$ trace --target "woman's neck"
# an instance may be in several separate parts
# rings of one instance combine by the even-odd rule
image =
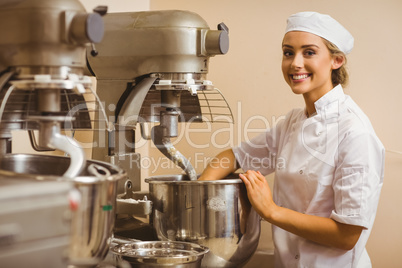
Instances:
[[[330,91],[333,87],[318,91],[304,93],[303,96],[303,97],[305,101],[307,117],[309,117],[316,113],[315,102]]]

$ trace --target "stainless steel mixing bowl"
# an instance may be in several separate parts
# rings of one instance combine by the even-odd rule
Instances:
[[[145,181],[149,183],[150,198],[153,203],[153,210],[150,221],[156,231],[159,240],[182,241],[191,242],[208,247],[210,251],[202,261],[202,267],[241,267],[253,254],[257,248],[260,234],[260,217],[252,208],[247,198],[246,190],[242,181],[236,177],[217,181],[189,181],[185,175],[168,175],[147,178]]]
[[[116,196],[117,182],[126,176],[126,172],[115,166],[107,163],[96,161],[87,161],[85,170],[77,177],[73,179],[75,187],[80,193],[80,201],[76,205],[72,205],[72,233],[68,256],[70,265],[91,267],[97,265],[106,255],[109,249],[110,242],[113,232],[115,218]],[[20,154],[10,154],[0,157],[0,179],[18,179],[20,178],[36,180],[70,180],[61,176],[67,169],[70,163],[70,159],[66,157]]]
[[[117,246],[111,248],[112,252],[130,263],[132,268],[161,268],[165,267],[186,268],[197,268],[201,267],[201,261],[204,256],[209,250],[208,248],[193,243],[181,242],[157,241],[144,241],[142,242],[134,242],[127,244],[115,245]]]

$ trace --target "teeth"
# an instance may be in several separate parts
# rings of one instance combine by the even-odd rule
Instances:
[[[303,74],[299,75],[294,75],[292,76],[294,80],[298,80],[307,78],[309,76],[306,74]]]

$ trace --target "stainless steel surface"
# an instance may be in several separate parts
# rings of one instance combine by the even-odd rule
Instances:
[[[11,70],[17,75],[19,80],[26,80],[33,79],[35,75],[40,74],[44,74],[51,75],[52,79],[63,80],[67,79],[69,75],[74,74],[78,75],[79,77],[83,77],[83,70],[82,66],[77,67],[63,66],[50,66],[46,65],[44,66],[24,66],[12,67]]]
[[[117,122],[122,125],[136,127],[137,122],[142,121],[139,117],[141,109],[141,105],[145,99],[147,95],[149,90],[157,78],[155,77],[148,77],[141,80],[135,87],[135,89],[130,91],[124,102],[121,106],[120,110],[117,114],[119,115]],[[134,105],[139,103],[140,105]]]
[[[97,94],[105,104],[107,117],[112,119],[113,128],[105,126],[106,136],[99,132],[94,133],[94,141],[99,144],[107,144],[107,146],[93,148],[92,155],[94,159],[117,159],[124,169],[137,171],[128,178],[135,192],[140,190],[140,157],[135,162],[127,160],[135,153],[134,130],[139,122],[143,128],[147,122],[160,122],[152,131],[152,135],[147,135],[142,130],[143,138],[151,138],[160,151],[185,171],[198,188],[196,174],[189,161],[170,143],[170,138],[177,136],[178,122],[233,122],[232,112],[222,94],[206,78],[210,57],[228,52],[228,29],[224,24],[220,24],[217,30],[211,30],[203,19],[197,14],[187,11],[172,10],[174,11],[159,11],[106,14],[105,19],[105,37],[97,47],[99,54],[95,57],[88,56],[88,69],[97,79]],[[178,240],[192,240],[213,245],[216,254],[208,254],[206,264],[222,267],[243,263],[255,249],[252,240],[259,236],[241,232],[240,228],[252,227],[259,232],[256,213],[242,213],[241,224],[237,208],[242,207],[234,203],[240,201],[234,189],[232,199],[227,200],[229,215],[220,210],[207,213],[210,209],[204,207],[205,203],[199,203],[196,210],[206,212],[200,217],[211,220],[206,231],[203,224],[197,224],[209,238],[198,236],[192,230],[193,225],[200,215],[192,214],[184,214],[179,230],[162,230],[159,239],[166,239],[177,235]],[[118,234],[128,236],[138,231],[149,236],[155,235],[154,231],[149,231],[141,221],[119,214],[118,219]],[[232,185],[201,186],[201,188],[224,188],[239,187],[239,181]],[[211,224],[215,220],[227,225],[218,227],[225,233],[221,233]],[[173,206],[177,201],[169,198],[165,206]],[[161,210],[153,200],[153,212]],[[181,214],[174,214],[175,221],[180,221]],[[171,218],[165,217],[166,224],[171,224]],[[192,201],[182,199],[182,206]],[[247,222],[250,218],[256,218],[256,223]],[[219,243],[228,244],[228,248],[224,249]],[[222,201],[213,199],[210,203]]]
[[[27,125],[36,126],[32,122],[28,123],[25,111],[34,111],[40,115],[51,113],[59,113],[61,109],[60,92],[64,90],[76,90],[80,94],[89,80],[83,79],[84,68],[86,64],[85,58],[86,46],[90,43],[98,42],[102,39],[104,31],[101,15],[96,13],[88,14],[78,0],[9,0],[0,2],[0,24],[8,27],[0,27],[0,35],[4,38],[0,39],[0,71],[2,75],[0,84],[1,118],[0,138],[6,140],[7,142],[1,142],[1,153],[9,153],[11,149],[5,144],[11,139],[11,130],[20,129],[27,129]],[[22,89],[32,93],[29,97],[18,95]],[[32,94],[36,101],[32,102]],[[15,89],[19,92],[11,92]]]
[[[178,129],[177,120],[178,115],[177,111],[170,111],[168,112],[161,112],[161,124],[157,126],[153,127],[151,137],[152,135],[152,140],[155,145],[159,150],[161,152],[174,163],[181,168],[182,168],[189,178],[191,180],[197,180],[197,175],[195,170],[189,160],[174,147],[169,137],[177,137],[177,127]]]
[[[148,200],[148,192],[132,192],[132,184],[130,180],[126,180],[126,186],[125,193],[117,195],[117,201],[116,214],[125,214],[130,216],[128,217],[135,216],[146,216],[152,214],[152,201]]]
[[[10,143],[12,138],[11,131],[18,129],[27,129],[28,122],[36,121],[30,126],[39,130],[39,144],[37,150],[61,150],[69,154],[71,159],[70,167],[63,176],[73,178],[79,174],[85,163],[85,156],[83,151],[74,140],[61,134],[60,129],[63,121],[72,121],[70,116],[62,113],[62,103],[61,94],[63,90],[72,91],[80,96],[91,83],[83,75],[85,64],[85,55],[87,43],[101,42],[104,32],[102,16],[96,13],[88,14],[78,0],[10,0],[0,2],[0,25],[9,25],[5,27],[0,27],[0,72],[2,76],[0,80],[0,140],[0,154],[12,153]],[[26,91],[35,95],[35,102],[31,98],[29,93],[27,98]],[[25,112],[34,111],[33,117]],[[76,108],[69,106],[68,113]],[[22,98],[18,95],[22,91]]]
[[[0,98],[4,107],[1,117],[1,125],[0,129],[4,132],[6,130],[35,130],[39,128],[38,123],[28,119],[32,116],[41,116],[47,109],[42,109],[39,102],[43,102],[39,95],[42,90],[48,91],[48,89],[41,89],[37,88],[38,82],[34,86],[34,82],[25,80],[27,89],[23,90],[15,88],[15,86],[23,86],[18,79],[19,84],[14,84],[13,89],[10,84],[0,90]],[[75,81],[67,80],[63,80],[51,86],[58,86],[58,89],[52,89],[53,92],[60,95],[60,100],[53,103],[59,103],[57,110],[53,104],[53,114],[67,117],[60,126],[64,129],[92,129],[90,114],[94,112],[94,95],[90,90],[91,82],[87,80]],[[85,89],[85,93],[77,93],[74,89],[79,82]],[[67,120],[68,116],[73,117],[75,120]],[[14,80],[6,82],[16,82]],[[46,84],[50,87],[50,82]],[[64,88],[69,86],[69,90]],[[103,122],[104,118],[102,117]]]
[[[87,161],[85,169],[81,172],[79,176],[72,179],[75,187],[81,194],[79,205],[72,211],[72,233],[70,237],[70,245],[68,255],[69,263],[76,266],[94,266],[102,260],[107,254],[114,227],[117,189],[117,182],[126,177],[126,173],[118,167],[107,163],[96,161]],[[0,176],[15,180],[22,179],[53,181],[62,181],[71,180],[61,176],[69,166],[70,158],[64,157],[20,154],[8,154],[0,158]],[[96,172],[89,167],[95,164]],[[108,171],[102,173],[102,168]]]
[[[89,64],[96,77],[101,80],[109,79],[128,80],[153,73],[207,73],[209,57],[220,54],[226,54],[228,47],[228,36],[226,30],[211,30],[206,22],[196,13],[178,10],[167,10],[164,11],[128,12],[116,13],[110,13],[104,16],[105,28],[105,34],[101,43],[96,46],[100,54],[96,57],[88,57]],[[224,40],[217,38],[211,38],[213,33],[222,34]],[[221,51],[219,47],[225,42],[225,48]],[[209,38],[208,45],[204,43]]]
[[[137,191],[140,189],[141,181],[138,179],[132,179],[135,178],[140,178],[140,161],[141,157],[139,153],[129,153],[125,154],[117,154],[110,156],[104,156],[104,160],[114,165],[121,167],[127,167],[123,168],[127,173],[127,181],[120,181],[118,184],[118,194],[122,194],[126,192],[126,187],[129,183],[132,191]]]
[[[184,242],[142,241],[144,242],[133,242],[125,244],[121,244],[111,248],[112,252],[130,263],[133,268],[157,268],[164,267],[187,268],[197,268],[201,267],[201,261],[204,256],[209,250],[205,247],[197,244]]]
[[[0,25],[7,25],[7,27],[0,27],[0,35],[4,38],[0,39],[0,70],[2,74],[0,85],[0,121],[0,138],[6,140],[0,143],[0,153],[11,153],[11,149],[6,145],[11,138],[11,131],[17,129],[38,129],[38,125],[31,121],[29,111],[34,111],[34,116],[39,120],[47,116],[63,116],[70,117],[62,113],[62,91],[69,91],[79,95],[83,94],[91,83],[83,75],[86,63],[85,59],[86,47],[89,43],[96,43],[101,41],[104,32],[102,16],[97,13],[87,13],[81,3],[77,0],[9,0],[0,2]],[[85,156],[78,150],[72,149],[68,151],[74,161],[73,165],[82,160]],[[65,149],[67,145],[61,146],[54,144],[47,149]],[[54,133],[52,123],[49,131]],[[67,173],[68,176],[75,176],[75,173]],[[61,122],[55,121],[58,125],[62,126]],[[69,107],[69,112],[76,107]],[[39,128],[43,131],[43,123]],[[31,95],[35,96],[33,102]],[[53,139],[58,141],[58,136]]]
[[[7,81],[6,86],[0,89],[0,118],[1,122],[0,129],[1,133],[5,134],[9,133],[13,130],[39,130],[40,121],[49,121],[45,117],[63,117],[62,120],[57,120],[61,127],[67,129],[73,129],[82,128],[91,129],[89,111],[84,98],[84,94],[88,95],[87,91],[91,85],[90,77],[74,80],[70,79],[58,80],[52,79],[50,75],[37,75],[31,80],[18,80],[12,79]]]
[[[216,181],[191,181],[183,175],[168,175],[151,177],[146,179],[149,184],[150,198],[153,203],[153,211],[150,223],[155,229],[159,240],[182,241],[196,243],[207,247],[211,250],[202,261],[202,267],[241,267],[253,254],[257,247],[260,233],[260,217],[252,208],[247,198],[245,186],[240,179],[227,179]]]
[[[127,170],[136,170],[129,178],[135,190],[140,190],[139,159],[134,166],[129,159],[135,151],[134,134],[133,130],[139,122],[143,127],[145,122],[161,122],[161,130],[157,140],[158,146],[162,152],[185,170],[190,177],[195,177],[194,170],[184,156],[178,153],[169,140],[177,131],[177,122],[229,121],[233,122],[233,117],[225,99],[206,77],[210,57],[228,52],[228,28],[221,23],[216,30],[211,30],[206,22],[197,14],[187,11],[174,10],[172,11],[160,11],[113,13],[105,15],[105,35],[102,42],[97,47],[99,53],[95,58],[88,54],[88,71],[97,77],[97,93],[102,101],[105,101],[105,107],[114,107],[106,110],[107,117],[112,118],[113,130],[107,126],[97,125],[96,129],[104,129],[107,135],[98,132],[94,133],[94,141],[107,146],[93,148],[92,158],[100,160],[117,158],[122,167]],[[178,117],[173,120],[163,120],[167,110],[174,108],[178,113]]]
[[[174,163],[181,168],[182,168],[187,175],[191,180],[197,180],[197,175],[195,170],[191,164],[184,155],[183,155],[175,148],[171,142],[170,138],[177,137],[178,133],[178,118],[180,115],[180,108],[181,90],[165,90],[161,92],[161,107],[165,108],[160,113],[160,125],[153,127],[151,136],[153,142],[159,150],[161,152]]]
[[[8,0],[0,2],[0,33],[2,37],[0,41],[0,130],[0,176],[16,181],[23,180],[44,180],[62,184],[69,180],[80,193],[80,199],[72,205],[71,231],[69,249],[64,258],[68,258],[70,264],[77,266],[87,265],[94,266],[105,256],[114,225],[117,182],[127,175],[121,170],[109,164],[90,161],[86,162],[83,150],[74,139],[61,134],[61,129],[91,128],[89,112],[84,94],[91,90],[91,79],[83,75],[86,62],[85,54],[87,46],[101,41],[104,31],[101,14],[86,12],[82,4],[77,0]],[[71,157],[59,157],[32,155],[11,155],[12,130],[29,130],[33,148],[39,150],[60,150],[65,152]],[[43,247],[42,256],[56,252],[48,246],[45,250],[42,244],[32,241],[31,248]],[[24,262],[36,259],[32,253]],[[54,220],[60,220],[60,215],[54,213]],[[35,216],[39,217],[48,211],[42,211]],[[40,267],[54,266],[50,263]],[[33,130],[38,132],[36,140]],[[19,260],[14,260],[17,266]],[[99,13],[104,12],[98,8]]]
[[[163,95],[165,91],[180,91],[180,100],[179,104],[180,110],[179,122],[228,122],[233,123],[233,116],[229,106],[221,92],[209,81],[208,82],[204,74],[203,80],[194,80],[194,84],[191,79],[187,80],[162,80],[162,77],[152,86],[143,102],[140,101],[141,109],[139,118],[144,122],[160,122],[160,114],[163,110],[164,106]],[[168,75],[166,74],[154,74],[163,77]]]
[[[225,99],[219,90],[215,88],[211,81],[206,80],[206,73],[154,73],[147,77],[140,79],[131,84],[125,84],[121,83],[117,80],[100,80],[101,84],[98,84],[102,98],[113,103],[118,103],[120,96],[124,93],[124,102],[116,112],[119,124],[123,122],[125,126],[130,126],[135,128],[137,123],[150,122],[160,122],[160,113],[173,101],[166,101],[166,94],[175,92],[180,94],[174,106],[180,108],[179,122],[201,122],[205,121],[210,122],[233,122],[233,118],[232,113]],[[107,91],[107,87],[112,87],[112,82],[115,86],[116,90],[112,93]]]
[[[82,72],[85,63],[85,50],[86,44],[93,42],[99,42],[103,35],[103,23],[99,14],[87,14],[81,3],[77,0],[9,0],[0,2],[0,25],[8,25],[8,27],[1,27],[0,32],[2,37],[0,41],[0,70],[2,71],[10,67],[20,66],[25,67],[66,66],[71,68],[80,67]],[[83,32],[86,32],[85,36],[81,36]]]
[[[71,138],[60,133],[60,121],[62,121],[66,118],[63,117],[59,119],[56,117],[44,116],[46,117],[37,117],[40,125],[39,130],[39,147],[44,148],[57,149],[67,153],[70,157],[70,163],[68,168],[62,176],[70,178],[74,178],[79,175],[84,168],[86,163],[86,158],[83,150],[80,146],[77,141]]]
[[[99,42],[103,35],[103,21],[99,14],[88,14],[78,0],[11,0],[0,3],[0,24],[9,26],[0,28],[0,35],[4,38],[0,39],[0,72],[10,71],[2,76],[2,81],[0,89],[0,97],[3,106],[9,100],[8,107],[3,107],[6,112],[2,118],[1,131],[6,133],[15,129],[26,129],[27,125],[26,111],[34,111],[38,113],[57,113],[61,111],[60,92],[64,90],[75,91],[81,94],[80,90],[87,88],[92,83],[83,77],[84,68],[86,64],[85,57],[86,47],[89,42]],[[33,94],[26,96],[21,96],[21,90],[28,91]],[[31,102],[34,95],[35,102]],[[15,88],[17,92],[11,92]]]
[[[66,255],[68,250],[71,234],[70,201],[70,193],[74,190],[73,183],[69,182],[51,181],[34,181],[26,179],[8,179],[0,176],[0,267],[37,268],[49,267],[56,268],[64,268],[68,265]]]

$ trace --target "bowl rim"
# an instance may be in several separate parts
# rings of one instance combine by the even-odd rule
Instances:
[[[66,180],[81,184],[92,184],[101,183],[107,181],[116,181],[122,178],[127,176],[126,171],[117,166],[110,163],[96,160],[88,159],[87,162],[88,166],[91,164],[97,164],[107,168],[114,172],[109,175],[111,176],[99,177],[89,175],[85,175],[79,176],[72,178],[63,177],[63,175],[53,174],[40,174],[21,172],[17,172],[5,169],[0,169],[0,177],[7,178],[20,178],[40,180],[46,181],[47,180],[57,180],[62,181]],[[46,162],[46,160],[58,160],[65,161],[71,159],[65,156],[51,155],[47,155],[27,154],[19,153],[17,154],[7,154],[0,157],[0,162],[8,160],[15,161],[20,161],[26,159],[34,159]]]
[[[208,247],[194,243],[177,241],[135,241],[133,242],[123,243],[111,247],[112,254],[118,255],[127,260],[132,262],[141,263],[179,264],[183,264],[187,263],[194,262],[202,258],[210,251]],[[189,247],[189,249],[178,248],[176,249],[191,253],[187,255],[171,256],[173,255],[165,256],[160,256],[156,255],[150,256],[134,255],[130,255],[124,252],[118,252],[122,247],[135,246],[140,246],[140,248],[132,249],[133,251],[144,252],[151,251],[155,254],[156,251],[165,251],[171,249],[175,249],[177,248],[163,247],[155,247],[155,245],[169,246],[182,245]],[[198,251],[194,251],[194,249],[199,249]],[[141,246],[146,246],[142,249]]]
[[[152,176],[147,178],[145,178],[145,182],[151,184],[174,184],[197,185],[201,185],[220,184],[218,185],[225,184],[243,184],[243,181],[239,178],[237,173],[234,173],[223,179],[217,180],[207,180],[209,181],[204,180],[200,181],[201,180],[196,180],[192,181],[187,179],[187,176],[183,174],[163,175]]]

